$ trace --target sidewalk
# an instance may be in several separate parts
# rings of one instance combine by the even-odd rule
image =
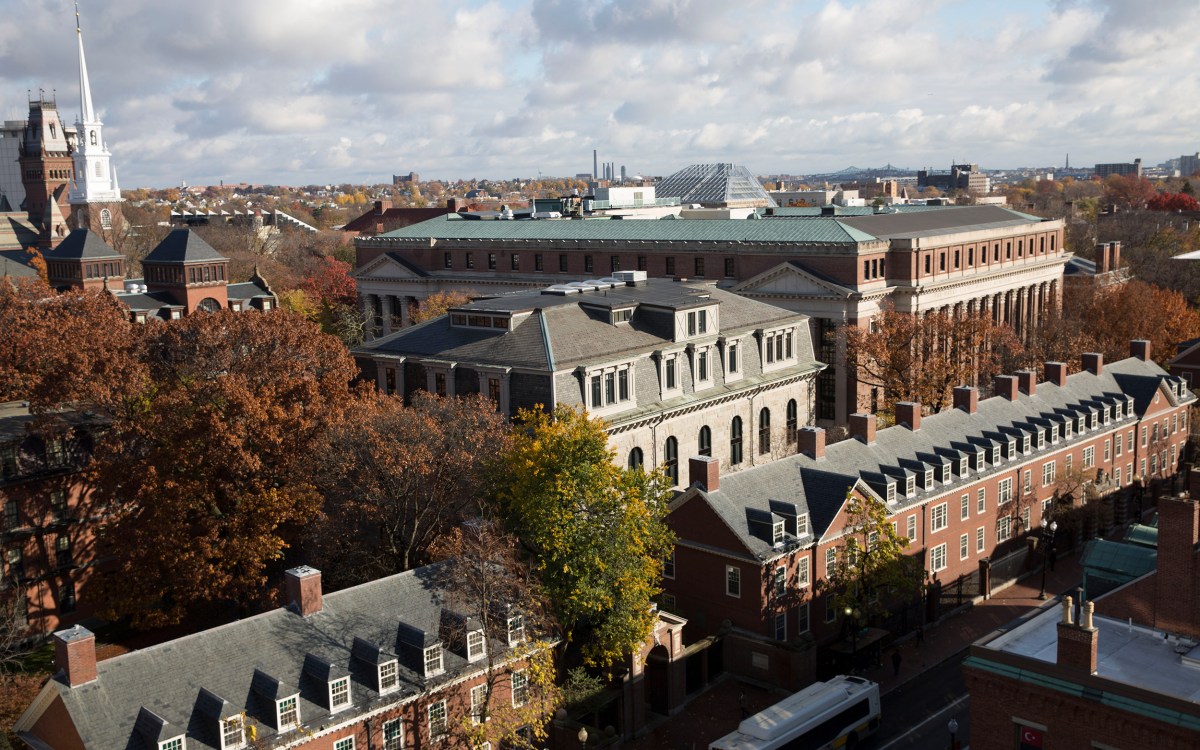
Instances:
[[[866,672],[862,675],[879,683],[883,694],[892,691],[968,647],[972,642],[1040,606],[1052,606],[1056,596],[1074,589],[1083,580],[1078,550],[1057,561],[1055,570],[1047,574],[1046,601],[1038,600],[1041,582],[1040,571],[996,593],[988,600],[979,602],[968,610],[925,629],[923,643],[919,645],[914,637],[898,646],[902,660],[899,675],[894,675],[890,651],[884,654],[884,666]],[[748,712],[753,714],[779,701],[787,693],[727,676],[687,704],[682,712],[654,726],[648,734],[623,746],[631,750],[704,750],[710,742],[727,733],[741,718],[740,696],[744,695]]]

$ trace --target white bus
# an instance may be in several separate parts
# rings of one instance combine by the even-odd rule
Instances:
[[[736,731],[710,744],[710,750],[816,750],[852,748],[878,728],[880,720],[880,697],[878,684],[858,677],[839,676],[827,682],[818,682],[741,722]]]

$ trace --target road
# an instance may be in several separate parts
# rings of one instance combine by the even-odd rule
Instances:
[[[958,723],[957,739],[964,746],[969,733],[968,696],[961,668],[962,663],[968,652],[964,649],[914,680],[891,691],[882,698],[882,723],[879,731],[860,747],[864,750],[934,750],[951,747],[947,724],[953,717]]]

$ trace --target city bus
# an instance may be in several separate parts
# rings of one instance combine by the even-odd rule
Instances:
[[[818,682],[741,722],[737,730],[709,744],[710,750],[818,750],[852,748],[878,728],[880,720],[880,696],[878,684],[862,678],[842,675],[825,682]]]

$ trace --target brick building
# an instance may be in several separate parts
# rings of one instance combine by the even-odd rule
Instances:
[[[503,678],[493,684],[492,700],[520,705],[528,699],[529,681],[521,645],[538,635],[526,632],[520,613],[507,617],[507,639],[487,639],[475,619],[459,617],[440,597],[429,568],[421,568],[324,595],[319,571],[305,567],[288,570],[286,607],[97,663],[94,634],[79,626],[55,633],[57,672],[14,726],[17,734],[30,748],[146,748],[150,750],[227,749],[268,746],[333,750],[421,748],[435,746],[479,706],[488,670],[502,670]]]
[[[1052,607],[1014,629],[973,645],[964,667],[971,698],[971,747],[983,750],[1023,750],[1027,748],[1060,748],[1074,750],[1182,749],[1200,747],[1200,682],[1196,678],[1200,647],[1200,503],[1192,495],[1159,501],[1158,569],[1094,601],[1079,602],[1065,596],[1060,607]]]
[[[932,579],[947,584],[1026,546],[1025,535],[1037,528],[1056,497],[1066,492],[1068,478],[1077,477],[1114,496],[1117,513],[1124,516],[1123,497],[1136,478],[1172,476],[1187,440],[1188,411],[1196,396],[1149,359],[1149,342],[1136,341],[1129,359],[1106,365],[1099,354],[1084,355],[1084,370],[1068,377],[1063,363],[1047,363],[1042,383],[1031,370],[996,378],[996,396],[979,401],[975,388],[956,388],[954,409],[924,417],[918,404],[898,404],[896,426],[876,431],[874,416],[856,415],[851,420],[852,439],[826,446],[820,428],[800,429],[800,454],[722,477],[708,461],[692,461],[691,486],[673,501],[668,521],[678,539],[666,572],[664,608],[688,618],[688,638],[717,634],[729,626],[767,641],[833,643],[844,630],[832,596],[814,594],[844,541],[848,495],[869,496],[885,504],[898,533],[909,538],[908,554],[917,556]],[[803,684],[803,676],[792,675],[792,684]]]
[[[815,376],[824,366],[815,360],[806,318],[788,310],[742,297],[709,285],[652,279],[637,271],[617,271],[615,277],[477,300],[450,310],[446,316],[387,335],[354,350],[364,372],[375,379],[381,391],[407,396],[419,389],[445,395],[488,394],[508,417],[519,409],[564,404],[605,419],[619,462],[630,465],[664,466],[679,483],[682,456],[712,455],[727,472],[795,453],[799,428],[811,423]]]
[[[355,275],[364,309],[379,332],[389,333],[395,321],[408,326],[410,308],[433,293],[451,291],[490,295],[536,288],[633,269],[658,277],[712,280],[721,288],[807,315],[819,358],[833,365],[817,379],[816,418],[823,424],[841,423],[871,401],[844,363],[838,328],[844,325],[867,327],[887,304],[902,312],[982,313],[1012,325],[1025,338],[1037,330],[1042,312],[1060,305],[1065,253],[1062,220],[1045,220],[996,206],[900,207],[891,208],[765,209],[748,219],[681,218],[653,220],[582,219],[472,220],[456,215],[444,216],[373,237],[357,238]]]

